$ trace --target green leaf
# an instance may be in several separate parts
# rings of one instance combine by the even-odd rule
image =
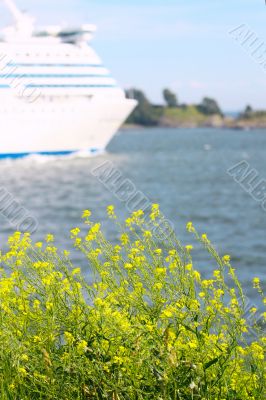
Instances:
[[[215,364],[219,361],[219,357],[217,358],[216,358],[204,364],[204,370],[208,369],[210,367]]]

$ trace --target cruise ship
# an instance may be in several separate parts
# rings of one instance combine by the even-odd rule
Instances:
[[[14,19],[14,24],[3,29],[0,34],[0,122],[1,126],[0,157],[20,157],[31,154],[62,155],[80,151],[95,153],[104,150],[113,136],[136,106],[136,101],[132,99],[127,99],[124,91],[120,88],[90,44],[96,29],[95,25],[83,25],[77,28],[63,28],[59,26],[52,26],[36,29],[34,19],[30,16],[21,12],[16,6],[12,0],[0,0],[4,3],[12,14]]]

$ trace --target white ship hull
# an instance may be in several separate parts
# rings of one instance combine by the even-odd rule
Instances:
[[[26,104],[19,107],[1,107],[0,114],[1,141],[0,142],[0,157],[11,156],[21,156],[33,153],[58,154],[64,154],[84,150],[94,152],[100,151],[104,149],[130,113],[135,108],[136,104],[135,100],[122,99],[104,102],[103,98],[97,99],[96,97],[90,101],[73,102],[70,100],[64,104],[60,103],[59,104],[53,103],[45,105],[35,104]]]

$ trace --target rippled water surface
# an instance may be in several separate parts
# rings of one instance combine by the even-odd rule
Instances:
[[[164,215],[174,223],[177,234],[184,243],[189,243],[192,239],[185,231],[186,222],[192,220],[197,228],[202,232],[206,232],[221,253],[230,253],[243,283],[247,285],[254,275],[261,277],[265,276],[266,234],[266,211],[227,174],[227,169],[242,160],[248,161],[253,169],[257,170],[261,179],[266,179],[266,132],[261,130],[255,131],[164,129],[124,130],[114,138],[105,154],[95,157],[80,156],[65,158],[32,157],[27,159],[0,161],[0,169],[1,185],[38,220],[39,227],[35,235],[36,239],[42,238],[48,231],[56,234],[58,246],[68,246],[70,242],[68,230],[78,224],[82,209],[92,209],[95,219],[103,221],[104,228],[111,239],[115,240],[115,231],[105,215],[105,206],[114,203],[122,219],[127,211],[124,203],[120,202],[91,172],[105,161],[109,160],[120,170],[122,178],[131,180],[139,191],[143,192],[152,202],[160,203]],[[14,228],[4,216],[0,215],[2,247]],[[196,251],[199,267],[203,273],[208,273],[213,266],[205,253]],[[86,267],[84,262],[75,255],[75,261]],[[251,288],[249,295],[254,296]]]

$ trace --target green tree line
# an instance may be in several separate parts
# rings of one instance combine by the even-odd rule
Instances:
[[[145,93],[141,90],[134,88],[126,91],[127,98],[132,98],[138,101],[138,105],[134,111],[130,116],[127,121],[127,123],[132,124],[136,124],[146,126],[154,126],[159,125],[162,117],[166,108],[184,108],[188,106],[185,104],[179,104],[177,95],[168,89],[163,89],[163,97],[165,104],[163,105],[155,105],[150,102]],[[199,112],[206,116],[217,115],[223,115],[220,107],[216,100],[208,97],[204,97],[201,103],[195,106]]]

